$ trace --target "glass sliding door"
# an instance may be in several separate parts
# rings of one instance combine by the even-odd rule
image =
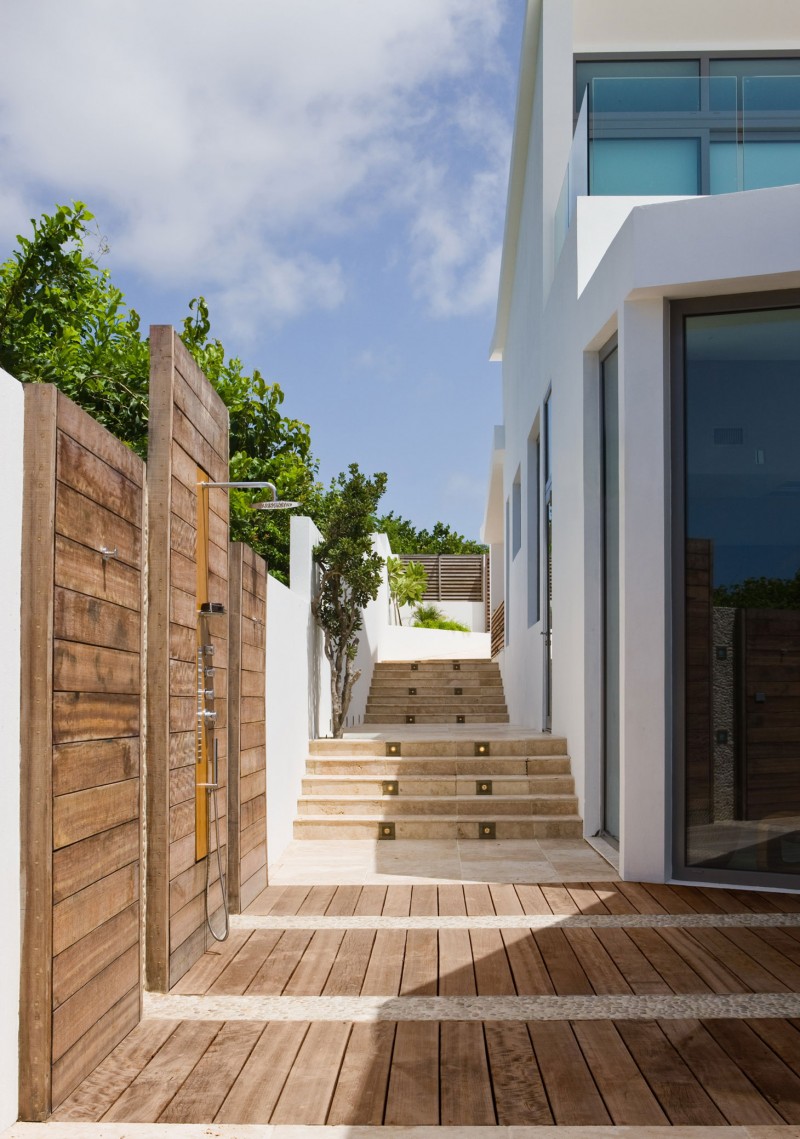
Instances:
[[[680,331],[683,346],[682,429],[684,494],[683,627],[683,861],[686,869],[704,868],[723,880],[747,880],[743,875],[800,876],[800,305],[747,311],[700,312],[685,306]]]
[[[620,556],[618,351],[615,347],[601,363],[602,409],[603,496],[603,578],[604,586],[603,609],[603,723],[603,831],[617,841],[620,833]]]

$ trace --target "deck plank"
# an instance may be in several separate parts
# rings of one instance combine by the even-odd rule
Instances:
[[[438,1125],[440,1120],[439,1075],[439,1022],[409,1021],[397,1024],[387,1096],[384,1124],[388,1126],[415,1126]]]
[[[502,1126],[552,1126],[553,1118],[527,1028],[523,1022],[484,1022],[484,1028],[498,1122]]]
[[[612,1022],[604,1021],[582,1021],[573,1023],[573,1031],[613,1123],[620,1126],[653,1126],[666,1125],[668,1120]]]
[[[280,995],[300,962],[312,936],[312,931],[304,930],[290,930],[281,934],[279,941],[250,984],[247,991],[248,995]]]
[[[467,913],[468,916],[493,916],[495,911],[488,885],[483,883],[465,883],[463,887]]]
[[[420,929],[407,930],[405,956],[399,994],[416,996],[437,995],[438,983],[438,939],[436,930]]]
[[[358,996],[361,992],[372,953],[375,936],[375,931],[367,929],[353,929],[345,932],[333,964],[322,991],[324,996]]]
[[[104,1122],[134,1122],[151,1123],[157,1120],[207,1050],[222,1027],[222,1022],[201,1021],[197,1022],[182,1022],[116,1101],[101,1117]]]
[[[241,1021],[226,1022],[176,1095],[159,1117],[159,1123],[207,1123],[214,1118],[264,1030],[264,1023]]]
[[[439,996],[475,995],[477,992],[472,951],[468,929],[440,929],[439,934]]]
[[[528,1029],[556,1125],[604,1125],[612,1123],[570,1024],[566,1022],[537,1021],[528,1023]]]
[[[516,884],[515,890],[525,913],[529,915],[551,915],[552,911],[545,898],[540,887],[536,885]]]
[[[314,885],[297,911],[298,916],[319,916],[324,915],[336,892],[336,887],[332,885]]]
[[[630,994],[632,990],[612,958],[608,955],[592,929],[584,928],[571,928],[564,931],[566,938],[594,992],[598,994]]]
[[[446,1126],[468,1126],[495,1125],[496,1119],[482,1023],[475,1021],[450,1021],[441,1023],[440,1040],[441,1125]]]
[[[500,931],[513,977],[514,986],[518,995],[553,995],[555,991],[540,952],[529,929],[504,929]]]
[[[387,916],[404,917],[409,915],[411,900],[411,885],[401,885],[387,887],[386,897],[383,910],[383,914]]]
[[[284,1124],[319,1126],[324,1124],[330,1108],[342,1060],[352,1027],[348,1022],[323,1021],[311,1023],[284,1085],[270,1120],[273,1125]]]
[[[521,902],[512,884],[492,884],[489,888],[496,913],[501,916],[514,915],[520,915],[524,913]]]
[[[595,935],[620,970],[635,995],[667,995],[671,993],[670,988],[644,955],[631,940],[626,931],[622,929],[607,928],[594,930]]]
[[[505,945],[499,929],[469,929],[475,973],[477,992],[479,996],[515,995],[516,991],[511,970],[505,950]]]
[[[361,992],[361,996],[395,996],[399,994],[405,954],[406,931],[401,929],[379,929],[376,934],[372,952],[363,983]]]
[[[362,891],[362,887],[357,885],[338,886],[333,898],[325,912],[326,916],[353,916]]]
[[[467,912],[463,888],[460,884],[443,884],[438,887],[439,903],[439,914],[445,916],[465,916]]]
[[[709,1033],[740,1068],[787,1123],[800,1124],[800,1079],[746,1022],[731,1020],[708,1020],[702,1022]]]
[[[353,913],[359,916],[377,916],[382,913],[387,891],[387,886],[371,884],[364,886]]]
[[[412,885],[412,893],[409,913],[414,916],[438,916],[438,891],[436,885],[428,884]]]
[[[321,995],[338,954],[344,937],[344,931],[335,929],[319,929],[314,932],[306,950],[283,991],[286,996],[317,996]]]
[[[610,912],[608,908],[588,883],[576,883],[567,885],[568,892],[580,913],[589,915],[606,914]]]
[[[729,1122],[741,1125],[766,1125],[783,1123],[782,1117],[769,1105],[742,1071],[731,1059],[707,1031],[699,1020],[659,1021],[659,1027]]]
[[[721,931],[709,927],[693,928],[690,932],[690,936],[710,953],[716,955],[724,964],[726,968],[740,980],[744,989],[756,992],[787,992],[787,986],[724,935]]]
[[[617,1021],[616,1027],[643,1076],[647,1081],[672,1124],[701,1126],[724,1125],[727,1121],[656,1023],[645,1021]]]
[[[627,931],[630,938],[646,957],[674,993],[694,994],[709,993],[712,989],[667,942],[656,929],[631,929]]]
[[[565,936],[564,930],[553,928],[534,931],[533,938],[545,964],[556,994],[561,995],[593,995],[594,991],[590,982]]]
[[[396,1027],[393,1022],[380,1022],[375,1024],[355,1023],[347,1047],[328,1116],[327,1125],[368,1126],[381,1126],[383,1120]]]
[[[210,994],[240,995],[245,993],[262,966],[280,939],[281,931],[256,930],[235,956],[226,966],[208,988]]]
[[[219,1123],[264,1124],[268,1122],[299,1052],[309,1027],[307,1022],[274,1022],[267,1024],[259,1040],[227,1095],[214,1120]]]
[[[203,995],[219,976],[251,936],[252,930],[231,930],[228,939],[224,942],[214,944],[180,979],[170,990],[173,994],[190,995]]]

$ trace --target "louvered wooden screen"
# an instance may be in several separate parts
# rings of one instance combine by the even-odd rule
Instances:
[[[424,601],[466,601],[485,602],[488,592],[488,557],[484,555],[399,555],[403,562],[414,561],[423,564],[428,576]]]
[[[491,622],[491,655],[493,659],[498,655],[504,646],[505,621],[504,610],[504,602],[501,601],[492,615]]]

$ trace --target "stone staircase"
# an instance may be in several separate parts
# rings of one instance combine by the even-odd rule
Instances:
[[[491,740],[456,734],[450,739],[353,739],[312,741],[294,831],[296,839],[506,839],[581,838],[583,833],[565,739],[546,735]]]
[[[489,660],[434,660],[411,662],[384,662],[376,664],[369,694],[364,724],[388,724],[509,723],[500,671],[497,662]]]

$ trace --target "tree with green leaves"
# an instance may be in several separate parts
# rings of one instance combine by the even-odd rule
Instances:
[[[391,547],[394,554],[482,554],[488,552],[488,547],[476,541],[466,538],[444,523],[436,522],[431,531],[416,528],[409,520],[390,512],[378,519],[377,529],[388,536]]]
[[[406,604],[416,604],[421,601],[424,596],[427,585],[427,573],[423,565],[417,562],[404,563],[400,558],[389,557],[386,563],[390,590],[395,608],[398,624],[402,625],[401,607]]]
[[[372,536],[375,529],[377,505],[386,488],[387,475],[380,472],[369,478],[360,471],[357,464],[351,464],[347,470],[332,480],[329,490],[320,497],[317,521],[324,538],[313,550],[320,573],[319,586],[311,604],[313,615],[323,634],[325,654],[331,669],[332,724],[334,739],[342,737],[354,686],[362,673],[355,666],[364,608],[377,597],[383,574],[384,560],[374,549]]]
[[[139,317],[97,262],[107,246],[91,229],[93,216],[82,202],[76,202],[33,221],[31,237],[18,236],[16,249],[0,267],[0,366],[24,383],[50,381],[136,452],[146,459],[149,404],[149,341],[141,334]],[[212,337],[208,307],[202,296],[192,301],[181,331],[184,342],[228,408],[230,417],[230,468],[232,481],[273,481],[280,496],[300,502],[312,514],[319,490],[308,425],[280,414],[284,395],[278,384],[266,382],[257,369],[248,375],[239,357],[227,357],[221,341]],[[272,574],[286,583],[289,563],[289,519],[285,514],[250,511],[251,493],[231,492],[231,538],[248,543],[267,559]]]

